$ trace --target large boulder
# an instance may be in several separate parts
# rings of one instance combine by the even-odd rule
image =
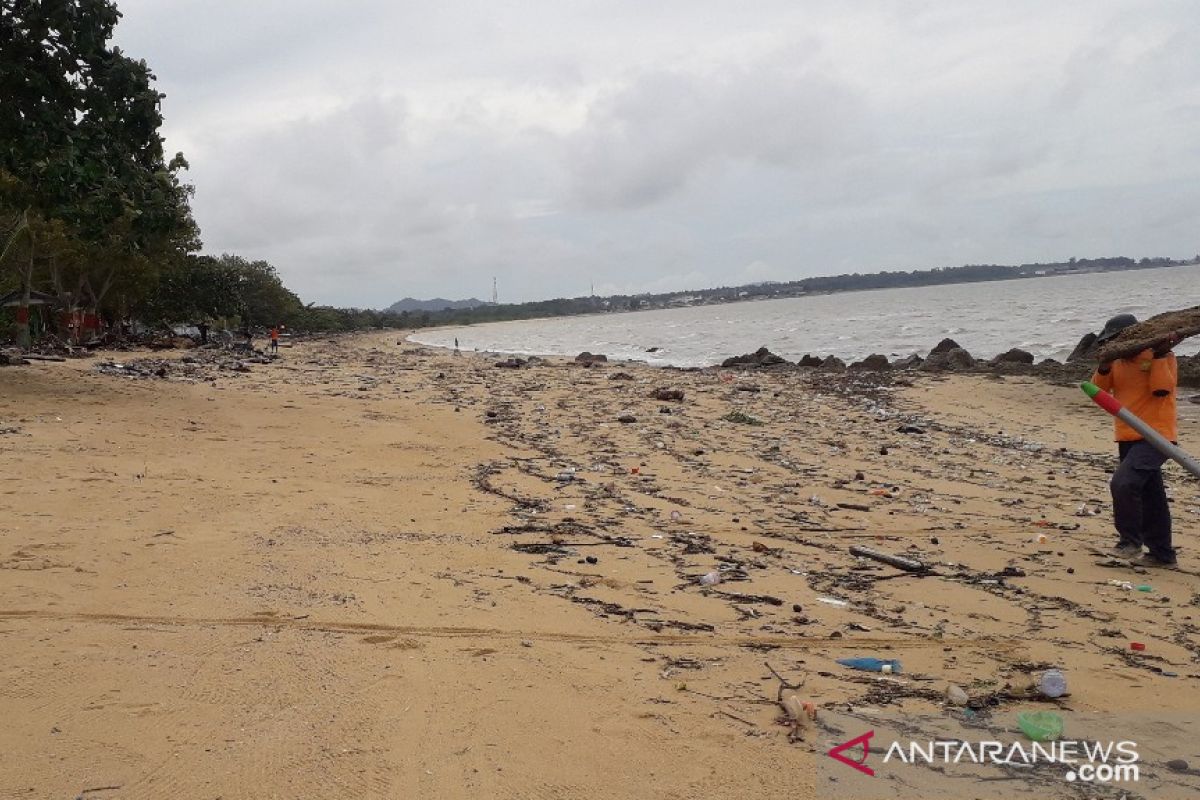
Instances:
[[[944,352],[932,352],[920,368],[926,371],[947,371],[972,369],[975,365],[975,361],[965,349],[957,347]]]
[[[729,358],[723,361],[721,367],[745,366],[752,367],[762,367],[773,366],[787,363],[785,359],[772,353],[766,347],[762,347],[753,353]]]
[[[877,354],[872,354],[864,359],[850,365],[849,369],[853,371],[885,371],[890,369],[889,361],[885,355]]]
[[[930,352],[930,356],[937,354],[941,354],[948,353],[952,350],[957,349],[963,349],[953,339],[947,338],[943,338]]]
[[[1200,356],[1177,356],[1178,376],[1177,381],[1180,386],[1193,387],[1200,387]]]
[[[593,354],[587,351],[584,351],[574,358],[575,363],[587,366],[598,363],[606,363],[608,360],[606,356],[602,354]]]
[[[914,353],[893,363],[892,366],[895,369],[902,370],[915,369],[920,367],[924,360],[919,355]]]
[[[841,372],[847,369],[845,362],[839,358],[832,355],[822,361],[820,370],[828,372]]]
[[[975,359],[964,349],[960,347],[951,350],[946,353],[950,369],[959,370],[972,369],[975,365]]]
[[[992,358],[992,364],[1015,364],[1032,365],[1034,362],[1034,356],[1028,352],[1018,348],[1013,348]]]
[[[798,366],[814,368],[821,366],[823,361],[820,357],[806,354],[798,361]]]
[[[1087,333],[1081,339],[1075,348],[1067,358],[1067,363],[1071,363],[1081,361],[1093,360],[1096,356],[1099,347],[1097,343],[1097,335],[1094,333]]]

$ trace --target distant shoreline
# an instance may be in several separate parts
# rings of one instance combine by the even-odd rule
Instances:
[[[1200,265],[1200,259],[1176,260],[1159,258],[1141,263],[1123,257],[1048,264],[1004,265],[976,265],[939,269],[812,277],[786,282],[769,282],[658,293],[563,298],[507,304],[483,304],[470,308],[406,311],[396,314],[410,326],[414,320],[426,320],[414,328],[463,327],[486,323],[530,320],[707,306],[909,288],[928,288],[979,283],[1000,283],[1039,278],[1071,277],[1095,274],[1119,273]]]

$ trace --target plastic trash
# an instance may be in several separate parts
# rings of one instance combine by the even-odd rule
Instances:
[[[844,607],[849,605],[849,602],[841,599],[825,597],[818,597],[817,599],[819,602],[838,607]]]
[[[1035,712],[1022,712],[1018,714],[1017,720],[1019,729],[1030,739],[1038,742],[1058,740],[1063,734],[1064,725],[1062,717],[1052,712],[1039,711]]]
[[[711,586],[719,584],[721,581],[721,574],[717,571],[712,571],[700,577],[699,584],[707,586]]]
[[[901,673],[901,663],[896,660],[888,660],[869,657],[860,657],[856,658],[838,659],[837,663],[851,668],[865,671],[880,672],[886,674]]]
[[[945,695],[948,703],[957,706],[966,706],[970,698],[966,691],[957,685],[953,684],[949,684],[946,689]]]
[[[1067,693],[1067,684],[1065,676],[1059,669],[1050,669],[1041,674],[1037,682],[1037,687],[1040,693],[1048,698],[1058,698]]]
[[[812,702],[802,701],[795,692],[788,691],[784,694],[780,701],[791,721],[795,724],[801,724],[808,720],[815,720],[817,716],[816,707]]]
[[[1146,647],[1145,643],[1137,642],[1130,642],[1130,649],[1134,651],[1145,651]]]
[[[1136,586],[1136,590],[1140,592],[1153,592],[1152,586],[1143,584]]]

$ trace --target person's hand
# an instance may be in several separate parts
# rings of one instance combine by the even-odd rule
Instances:
[[[1172,349],[1180,340],[1176,333],[1172,332],[1167,338],[1154,347],[1154,357],[1163,357],[1169,353]]]

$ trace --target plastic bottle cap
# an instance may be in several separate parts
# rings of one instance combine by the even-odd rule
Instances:
[[[893,670],[893,666],[889,662],[881,665],[880,671],[884,674],[891,674]]]

